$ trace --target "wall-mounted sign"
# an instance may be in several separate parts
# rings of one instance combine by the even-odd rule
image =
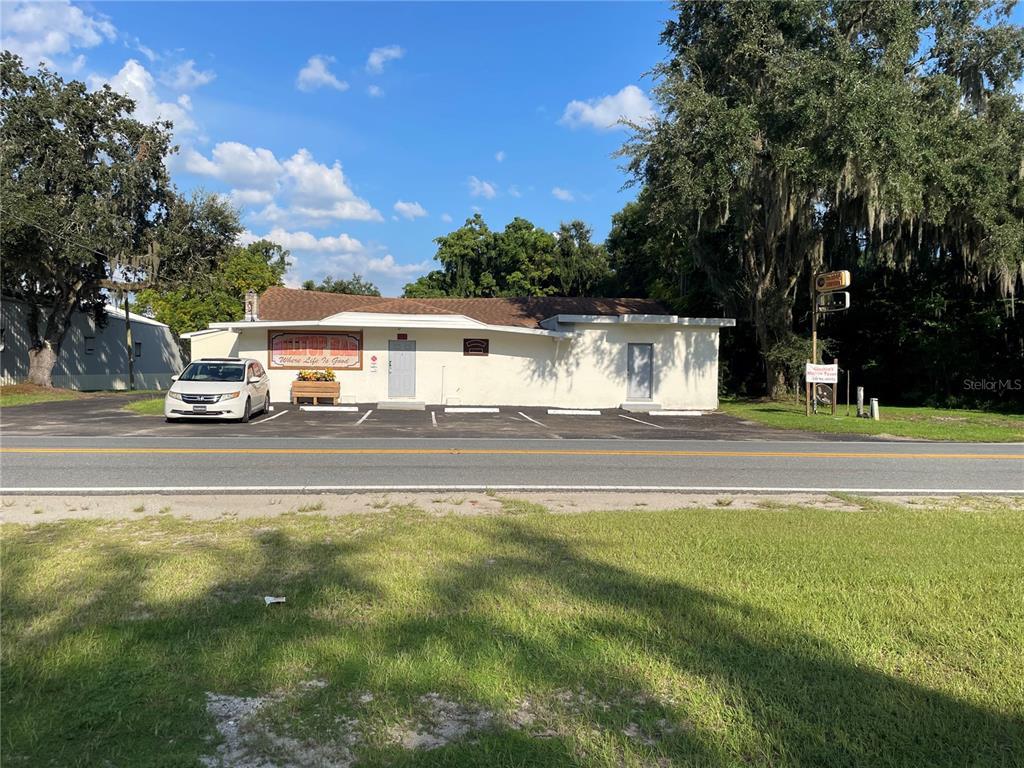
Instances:
[[[834,384],[838,383],[838,364],[815,364],[807,363],[805,369],[805,375],[807,383],[823,383]]]
[[[463,352],[464,356],[488,356],[489,352],[489,339],[473,338],[464,338],[463,343]]]
[[[820,293],[839,290],[849,287],[851,283],[851,273],[847,270],[843,270],[818,274],[815,276],[814,281],[815,290]]]
[[[335,332],[292,332],[268,331],[269,368],[300,369],[323,369],[362,370],[363,333],[357,331]]]

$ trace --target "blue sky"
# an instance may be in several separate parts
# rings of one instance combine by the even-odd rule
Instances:
[[[641,77],[663,54],[657,38],[670,7],[659,3],[474,4],[184,3],[70,3],[3,4],[4,44],[34,62],[43,58],[67,78],[82,79],[96,87],[106,81],[137,99],[140,117],[174,119],[181,152],[170,164],[178,187],[230,194],[242,210],[248,238],[269,235],[292,250],[294,265],[288,281],[361,272],[391,295],[431,266],[434,239],[478,210],[497,229],[519,214],[548,229],[575,217],[589,222],[599,240],[607,234],[611,215],[634,195],[613,155],[628,133],[608,125],[623,114],[640,119],[649,112],[649,80]]]

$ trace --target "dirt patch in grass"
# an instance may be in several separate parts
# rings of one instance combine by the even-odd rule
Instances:
[[[441,498],[424,493],[287,495],[216,495],[12,496],[3,499],[0,515],[3,522],[32,524],[80,519],[120,520],[154,514],[198,520],[243,519],[299,514],[328,516],[394,513],[419,513],[434,517],[548,513],[565,514],[632,508],[639,514],[657,510],[719,508],[734,510],[758,509],[767,506],[801,505],[828,510],[857,511],[860,507],[845,497],[816,493],[764,494],[693,494],[671,493],[589,492],[578,493],[548,492],[495,495],[474,492]]]

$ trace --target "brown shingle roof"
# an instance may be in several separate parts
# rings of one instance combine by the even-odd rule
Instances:
[[[542,320],[561,314],[604,315],[643,314],[670,314],[662,304],[652,299],[561,297],[488,298],[434,298],[414,299],[378,297],[330,293],[280,287],[272,287],[262,294],[259,305],[260,320],[279,321],[319,320],[342,312],[358,312],[437,315],[463,315],[487,324],[536,328]]]

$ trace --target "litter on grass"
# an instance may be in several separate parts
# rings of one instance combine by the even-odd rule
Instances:
[[[286,603],[286,597],[268,596],[264,597],[265,604],[267,606],[278,603]]]

